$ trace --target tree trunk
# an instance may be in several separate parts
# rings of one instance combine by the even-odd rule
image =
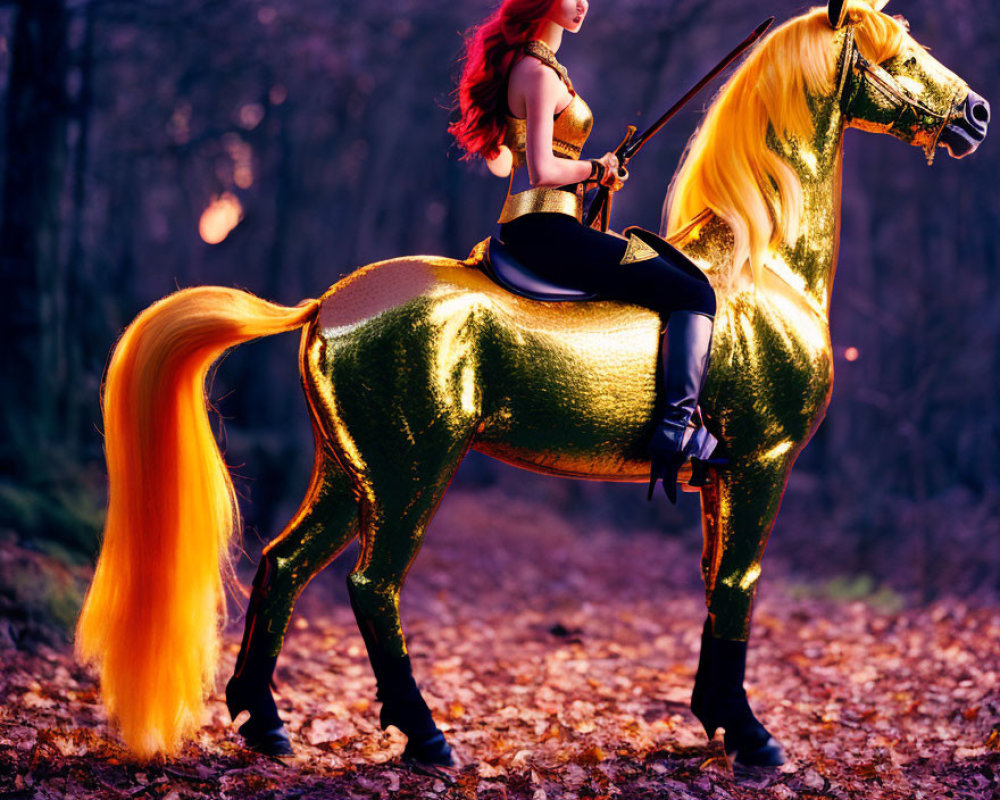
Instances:
[[[24,477],[44,460],[47,448],[59,435],[58,405],[60,360],[56,321],[60,271],[59,242],[60,207],[67,156],[67,102],[65,84],[68,63],[67,12],[63,0],[26,0],[20,4],[12,44],[12,59],[6,107],[7,155],[3,184],[4,212],[0,227],[0,281],[5,289],[0,295],[0,339],[4,344],[2,375],[4,389],[0,397],[0,475]]]

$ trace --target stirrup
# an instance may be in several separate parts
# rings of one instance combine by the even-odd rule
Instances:
[[[676,504],[676,490],[677,476],[683,464],[690,460],[692,470],[688,485],[692,487],[703,487],[710,482],[709,468],[717,468],[728,463],[727,459],[715,456],[718,449],[718,441],[704,426],[699,408],[696,408],[685,430],[682,447],[671,455],[665,456],[651,454],[651,468],[647,499],[651,502],[657,480],[662,478],[664,491],[672,504]]]

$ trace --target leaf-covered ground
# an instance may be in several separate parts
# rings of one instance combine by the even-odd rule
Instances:
[[[404,620],[419,682],[462,763],[452,771],[426,775],[401,762],[402,735],[378,730],[373,680],[343,590],[343,565],[313,582],[303,597],[278,670],[278,701],[296,747],[296,757],[282,762],[244,752],[218,693],[210,699],[205,727],[178,759],[142,764],[129,760],[106,721],[91,674],[75,664],[68,649],[36,647],[32,653],[0,650],[0,798],[460,798],[554,800],[593,798],[959,798],[997,798],[1000,760],[991,731],[1000,718],[1000,608],[972,609],[955,601],[897,611],[878,594],[867,602],[836,600],[828,593],[806,590],[766,571],[756,614],[748,686],[754,708],[788,751],[789,763],[779,771],[730,770],[719,742],[709,744],[687,707],[703,613],[697,571],[699,542],[668,540],[648,531],[630,535],[576,530],[535,503],[513,502],[498,493],[456,494],[446,499],[404,591]],[[234,659],[239,637],[239,619],[228,632],[220,688]]]

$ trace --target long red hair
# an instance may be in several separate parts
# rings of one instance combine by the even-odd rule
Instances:
[[[461,117],[448,128],[464,151],[463,160],[479,155],[489,159],[498,155],[504,132],[505,123],[507,78],[513,62],[520,48],[534,37],[539,25],[557,0],[503,0],[499,7],[483,23],[471,29],[467,35],[463,57],[463,73],[456,91]]]

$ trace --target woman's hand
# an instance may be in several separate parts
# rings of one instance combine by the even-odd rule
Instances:
[[[595,160],[603,166],[604,170],[598,182],[600,185],[615,191],[620,190],[628,179],[628,171],[622,170],[623,174],[619,175],[620,161],[613,152],[609,152],[600,158]]]

